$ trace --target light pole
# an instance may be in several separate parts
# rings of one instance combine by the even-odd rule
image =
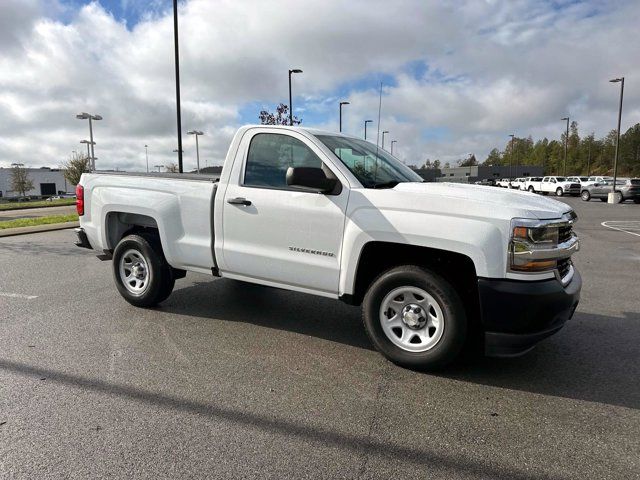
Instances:
[[[397,143],[397,140],[392,140],[390,144],[390,148],[391,152],[390,150],[391,155],[393,155],[394,144]]]
[[[158,169],[158,173],[160,173],[161,169],[164,166],[162,165],[153,165],[155,166],[153,167]]]
[[[564,154],[564,158],[563,175],[566,176],[567,153],[568,149],[569,124],[569,117],[565,117],[560,120],[566,121],[566,133],[565,137]]]
[[[292,86],[291,77],[293,73],[302,73],[304,72],[300,69],[289,69],[288,71],[289,89],[289,125],[292,126],[293,124],[293,117],[292,96]]]
[[[511,137],[511,147],[510,164],[509,175],[510,181],[512,178],[512,167],[514,152],[514,141],[515,135],[513,134],[508,135]]]
[[[590,168],[591,156],[592,138],[594,137],[590,136],[589,138],[588,151],[588,161],[587,176],[590,176]]]
[[[197,173],[200,173],[199,151],[199,149],[198,136],[203,135],[203,132],[198,130],[191,130],[191,131],[186,132],[191,135],[195,135],[196,143],[197,163]]]
[[[89,119],[90,141],[90,147],[91,154],[90,158],[91,164],[91,170],[95,172],[95,160],[94,147],[95,143],[93,139],[92,125],[92,121],[94,120],[98,121],[103,119],[100,115],[94,115],[84,112],[76,115],[76,119]]]
[[[341,101],[339,104],[339,132],[342,132],[342,109],[343,105],[348,105],[351,103],[346,101]]]
[[[617,176],[617,165],[619,150],[620,137],[621,119],[623,102],[624,82],[624,77],[621,77],[610,80],[611,83],[621,83],[618,118],[617,135],[615,152],[614,163],[614,175],[612,188],[612,192],[616,193],[615,192],[615,188]]]
[[[368,139],[367,138],[367,124],[374,122],[371,120],[365,120],[364,123],[364,140]]]
[[[90,146],[92,143],[91,141],[87,140],[81,140],[80,143],[82,144],[86,144],[87,146],[87,157],[89,161],[90,162],[91,162],[90,147]],[[96,143],[94,142],[93,142],[94,144]],[[91,166],[91,163],[90,164]]]
[[[387,134],[390,132],[385,130],[385,131],[382,132],[382,148],[384,151],[384,144],[385,134]]]
[[[145,144],[145,148],[146,164],[146,170],[148,174],[149,172],[149,168],[148,151],[148,146],[149,145]]]
[[[179,64],[178,19],[178,9],[177,0],[173,0],[174,31],[174,45],[175,67],[176,94],[177,118],[178,149],[177,151],[178,155],[178,166],[179,174],[183,172],[182,146],[181,123],[180,85]]]

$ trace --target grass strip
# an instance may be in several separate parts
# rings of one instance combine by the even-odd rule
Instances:
[[[54,224],[60,223],[73,222],[78,220],[78,214],[71,214],[69,215],[57,215],[35,218],[29,218],[6,221],[0,221],[0,230],[41,225]]]
[[[14,210],[35,208],[50,207],[71,205],[75,205],[76,200],[72,198],[49,201],[16,202],[14,203],[12,202],[0,203],[0,210],[4,211],[7,210]]]

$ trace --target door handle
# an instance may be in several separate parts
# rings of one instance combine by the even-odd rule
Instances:
[[[234,198],[227,199],[227,203],[235,205],[240,205],[249,206],[253,203],[252,202],[242,197],[238,197]]]

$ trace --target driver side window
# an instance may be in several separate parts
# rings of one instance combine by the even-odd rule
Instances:
[[[322,160],[306,145],[301,141],[288,135],[265,133],[259,133],[252,138],[247,156],[243,185],[248,186],[282,189],[290,189],[286,183],[286,172],[289,167],[309,167],[322,168]]]

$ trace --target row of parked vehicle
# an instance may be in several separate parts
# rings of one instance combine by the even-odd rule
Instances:
[[[588,201],[594,198],[607,201],[608,195],[613,189],[613,177],[605,176],[546,176],[544,177],[521,177],[513,179],[505,178],[499,179],[490,184],[501,187],[524,190],[534,193],[548,194],[552,193],[558,196],[569,195],[576,196],[580,195],[583,201]],[[615,189],[620,195],[620,201],[632,200],[636,203],[640,203],[640,178],[617,178]],[[478,183],[489,184],[486,180]]]

